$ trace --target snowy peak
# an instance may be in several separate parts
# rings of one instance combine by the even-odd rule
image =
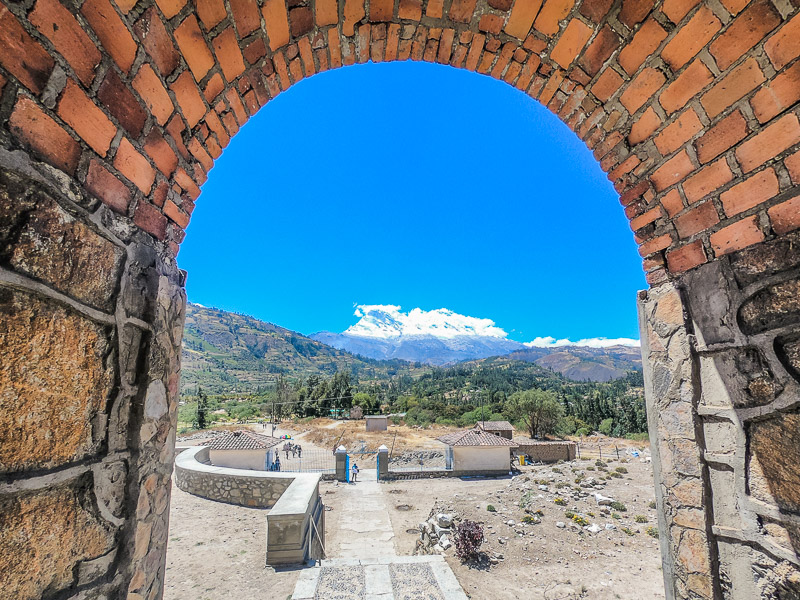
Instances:
[[[483,337],[506,339],[508,334],[502,329],[496,326],[493,320],[466,316],[444,308],[427,311],[417,308],[404,313],[399,305],[357,305],[354,316],[359,317],[359,321],[344,332],[345,335],[390,340],[402,337],[430,336],[442,339],[451,339],[462,336]]]

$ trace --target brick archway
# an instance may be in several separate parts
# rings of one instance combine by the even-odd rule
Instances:
[[[368,0],[35,0],[0,5],[0,240],[0,351],[5,357],[0,372],[4,410],[0,420],[0,470],[8,480],[0,492],[0,545],[13,549],[0,559],[5,585],[22,598],[65,594],[67,589],[135,598],[161,597],[184,294],[175,256],[213,161],[251,115],[298,80],[341,65],[408,59],[442,63],[490,75],[522,90],[554,112],[588,145],[614,184],[635,235],[651,289],[639,298],[668,598],[749,598],[796,586],[800,545],[799,353],[800,271],[800,17],[797,0]],[[30,528],[54,534],[18,541]]]

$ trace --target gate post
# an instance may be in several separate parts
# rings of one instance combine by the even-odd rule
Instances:
[[[348,482],[347,453],[345,446],[340,446],[335,450],[336,464],[336,480],[343,482]]]
[[[385,445],[381,445],[378,449],[378,469],[377,480],[386,480],[388,477],[389,453],[389,449]]]

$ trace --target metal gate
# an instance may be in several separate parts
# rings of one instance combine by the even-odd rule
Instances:
[[[372,469],[374,468],[376,480],[378,479],[379,467],[378,462],[380,454],[376,451],[367,451],[351,452],[347,451],[346,472],[347,481],[350,482],[352,478],[352,465],[358,465],[359,471],[359,479],[364,480],[368,480],[362,478],[362,473],[366,471],[370,472],[370,478]]]

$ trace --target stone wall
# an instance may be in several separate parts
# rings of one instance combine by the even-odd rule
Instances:
[[[295,479],[295,474],[252,471],[212,465],[209,460],[209,448],[186,449],[175,459],[175,483],[183,491],[212,500],[252,507],[270,508],[274,505]]]
[[[532,461],[547,462],[568,461],[575,460],[577,453],[577,445],[573,442],[543,442],[529,441],[519,438],[514,438],[514,442],[520,445],[514,451],[515,455],[527,454]]]
[[[641,295],[640,302],[648,413],[656,474],[662,550],[669,598],[796,598],[800,593],[800,481],[797,470],[800,463],[800,359],[797,350],[800,337],[800,234],[796,234],[734,254],[692,272],[672,285],[665,285]]]

